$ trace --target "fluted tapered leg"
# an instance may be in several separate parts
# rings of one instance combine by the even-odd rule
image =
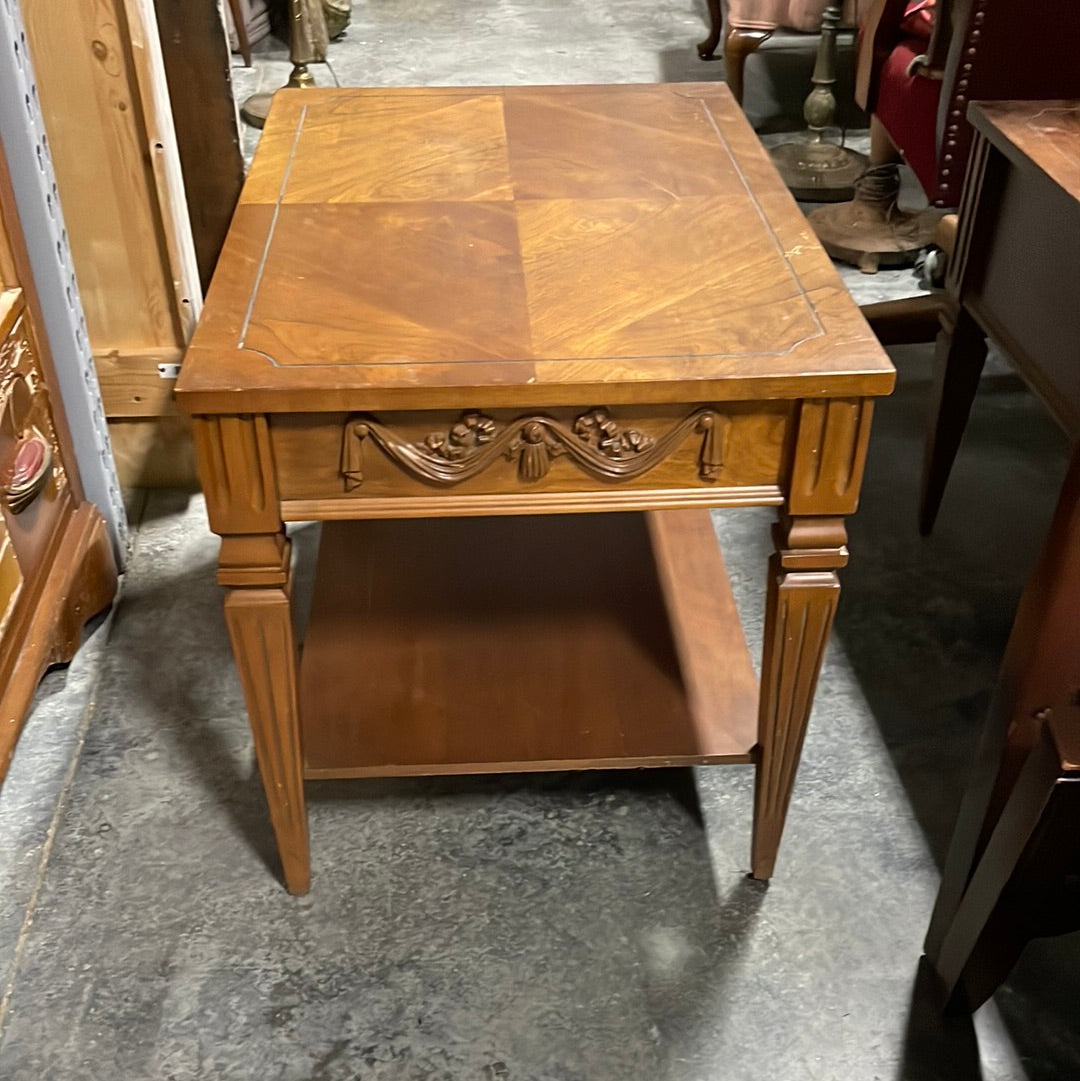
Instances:
[[[833,523],[830,528],[838,531],[836,540],[826,536],[830,546],[803,550],[791,547],[794,529],[785,539],[783,526],[778,531],[780,546],[770,565],[761,678],[758,761],[756,770],[751,874],[757,879],[768,879],[772,875],[791,796],[813,698],[841,589],[834,568],[846,561],[846,550],[838,539],[843,537],[843,523]]]
[[[309,845],[303,785],[296,679],[296,649],[287,586],[278,588],[242,588],[229,590],[225,604],[226,619],[246,700],[258,764],[281,860],[286,886],[291,894],[305,894],[309,888]]]

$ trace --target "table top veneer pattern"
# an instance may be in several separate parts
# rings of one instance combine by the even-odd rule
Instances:
[[[193,413],[573,404],[601,392],[605,403],[876,394],[892,389],[891,367],[725,87],[711,84],[284,91],[277,95],[177,389]]]

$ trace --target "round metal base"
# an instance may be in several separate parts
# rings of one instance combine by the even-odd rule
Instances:
[[[797,199],[814,202],[840,202],[850,200],[854,195],[853,184],[867,167],[867,157],[852,150],[831,143],[807,141],[786,143],[770,149],[770,155],[783,181]]]
[[[884,207],[856,201],[816,209],[807,218],[823,247],[833,258],[855,265],[865,273],[875,273],[879,268],[911,265],[920,251],[934,242],[937,224],[941,216],[940,211],[905,212],[894,206]]]
[[[240,109],[240,114],[243,120],[248,124],[259,129],[263,129],[273,98],[273,94],[269,92],[258,92],[250,96],[245,100]]]

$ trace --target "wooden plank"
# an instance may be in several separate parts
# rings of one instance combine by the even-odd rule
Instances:
[[[695,717],[690,709],[644,519],[638,514],[357,522],[324,524],[315,597],[301,665],[300,694],[307,777],[464,773],[653,766],[716,762],[749,762],[755,739],[757,696],[746,648],[718,655],[723,666],[743,666],[744,672],[725,674],[715,695],[703,689],[704,670],[694,673],[694,694],[710,712]],[[693,621],[698,598],[688,589],[678,596],[679,619]],[[669,533],[669,553],[701,539]],[[735,695],[724,708],[712,709],[724,687]],[[742,635],[737,626],[722,633],[721,644]],[[718,563],[703,557],[704,575],[710,578]],[[710,620],[717,606],[710,600],[705,606]]]
[[[208,287],[243,183],[244,171],[231,76],[229,49],[218,3],[213,0],[155,0],[161,45],[200,276],[204,289]]]
[[[153,0],[123,0],[134,73],[142,103],[148,151],[154,177],[158,209],[164,232],[181,330],[184,340],[189,340],[202,308],[202,291],[185,194],[185,188]]]
[[[183,416],[164,416],[151,419],[123,418],[110,419],[108,427],[113,454],[120,484],[125,487],[167,487],[198,488],[198,479],[190,420]]]
[[[135,73],[122,0],[91,0],[73,5],[58,5],[47,0],[24,0],[22,7],[63,210],[92,348],[97,352],[130,352],[183,343],[154,174],[149,158],[144,107]]]
[[[110,418],[132,417],[137,418],[180,415],[174,397],[175,378],[163,378],[158,369],[158,364],[179,364],[183,354],[179,348],[164,348],[147,353],[122,354],[115,351],[95,356],[95,364],[106,414]]]
[[[692,717],[705,727],[721,724],[743,744],[751,746],[757,742],[758,684],[710,515],[707,510],[653,511],[645,514]]]
[[[168,422],[158,431],[145,419],[114,432],[114,448],[122,478],[126,483],[190,482],[195,478],[191,446],[185,444],[187,428],[174,417],[170,383],[157,382],[156,357],[175,357],[192,331],[201,303],[201,293],[152,0],[93,0],[62,6],[45,0],[24,0],[22,7],[57,179],[53,200],[61,200],[91,347],[96,357],[126,358],[102,365],[103,396],[107,417],[163,416]]]

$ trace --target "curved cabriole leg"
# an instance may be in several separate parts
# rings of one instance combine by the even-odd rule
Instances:
[[[773,30],[753,29],[735,26],[729,29],[724,46],[725,74],[726,82],[737,103],[743,105],[744,85],[743,77],[746,58],[772,36]]]
[[[777,527],[777,550],[770,565],[760,692],[758,760],[756,770],[751,875],[758,880],[771,878],[785,821],[813,699],[840,592],[836,570],[847,563],[846,536],[842,518],[788,520]]]
[[[708,37],[696,45],[699,58],[703,60],[712,60],[716,49],[719,45],[722,28],[722,21],[721,0],[707,0],[709,19],[709,32]]]

